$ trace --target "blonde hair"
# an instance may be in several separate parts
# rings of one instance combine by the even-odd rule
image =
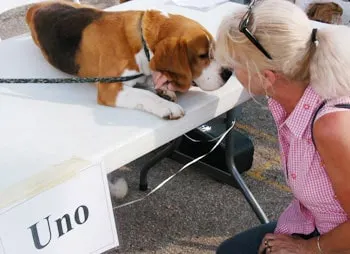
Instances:
[[[224,66],[231,67],[237,64],[248,70],[248,73],[256,73],[268,69],[283,74],[288,80],[309,82],[316,92],[326,99],[344,96],[350,96],[350,28],[343,26],[329,26],[318,29],[316,36],[318,46],[312,41],[311,36],[313,27],[311,22],[303,10],[287,0],[259,0],[253,8],[248,28],[271,56],[272,60],[268,59],[244,34],[239,31],[239,24],[247,9],[246,5],[232,15],[224,18],[220,25],[217,36],[217,42],[215,54],[216,59]]]

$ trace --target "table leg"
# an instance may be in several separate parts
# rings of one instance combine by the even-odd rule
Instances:
[[[151,168],[157,163],[163,159],[171,155],[177,148],[181,142],[182,138],[182,136],[180,136],[180,137],[172,141],[168,144],[159,152],[149,161],[147,162],[141,170],[140,175],[140,181],[139,188],[141,191],[145,191],[148,189],[147,176],[148,173]]]
[[[232,176],[236,181],[239,188],[243,194],[249,204],[257,216],[259,220],[262,224],[268,223],[269,221],[267,217],[248,187],[235,166],[234,159],[232,155],[233,153],[233,144],[234,140],[232,135],[228,134],[225,141],[226,143],[225,148],[226,146],[226,159],[227,167],[230,169]],[[227,118],[226,119],[227,123],[226,121],[227,128],[229,128],[234,120],[235,111],[236,110],[232,109],[226,113]]]

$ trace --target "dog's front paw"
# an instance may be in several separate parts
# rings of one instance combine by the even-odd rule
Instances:
[[[169,90],[157,89],[156,91],[157,95],[167,100],[172,102],[176,102],[177,101],[177,97],[175,92]]]
[[[160,116],[164,119],[171,120],[175,120],[180,118],[184,116],[185,114],[185,113],[182,107],[178,104],[172,102],[168,102],[167,105],[162,106],[160,109]]]

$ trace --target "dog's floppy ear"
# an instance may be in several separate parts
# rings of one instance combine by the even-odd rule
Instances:
[[[171,81],[181,88],[186,90],[191,86],[192,80],[192,72],[190,66],[187,45],[186,41],[184,39],[173,37],[168,38],[164,39],[157,44],[154,51],[154,55],[150,63],[150,67],[152,70],[161,72],[168,77],[169,81]]]

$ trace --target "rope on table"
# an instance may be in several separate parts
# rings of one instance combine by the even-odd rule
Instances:
[[[9,84],[14,83],[22,84],[33,83],[41,83],[46,84],[50,83],[54,84],[71,83],[92,83],[96,82],[107,83],[124,82],[136,79],[140,77],[144,76],[144,74],[137,74],[135,75],[126,76],[118,77],[83,77],[61,78],[0,78],[0,83],[5,83]]]

